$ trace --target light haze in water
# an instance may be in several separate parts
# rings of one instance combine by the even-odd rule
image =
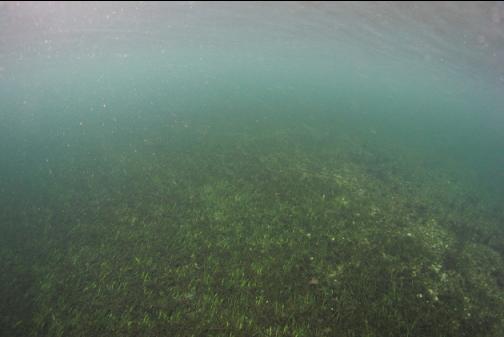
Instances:
[[[503,2],[78,2],[1,2],[0,7],[0,296],[0,336],[398,336],[503,336],[504,330],[504,8]]]

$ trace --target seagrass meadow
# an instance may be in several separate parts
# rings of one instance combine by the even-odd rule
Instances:
[[[221,2],[16,3],[0,1],[0,336],[10,337],[260,337],[502,337],[504,333],[504,8],[500,2],[397,3]]]

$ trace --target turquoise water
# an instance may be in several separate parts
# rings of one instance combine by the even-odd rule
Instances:
[[[501,336],[504,332],[504,197],[503,32],[504,9],[500,3],[216,3],[0,3],[0,283],[0,336]]]

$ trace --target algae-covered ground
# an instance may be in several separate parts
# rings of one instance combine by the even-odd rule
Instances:
[[[502,336],[504,332],[504,211],[446,168],[434,169],[405,147],[387,147],[373,141],[377,131],[365,129],[366,138],[351,131],[334,130],[330,121],[254,119],[223,118],[210,121],[171,118],[149,130],[122,123],[112,134],[101,135],[96,126],[76,123],[72,140],[49,139],[17,162],[4,166],[0,212],[0,336],[108,336],[289,336],[396,337]],[[43,160],[30,159],[40,152]]]

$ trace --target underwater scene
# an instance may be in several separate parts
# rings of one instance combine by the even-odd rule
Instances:
[[[1,2],[0,7],[0,337],[201,337],[504,337],[504,3],[496,2]]]

